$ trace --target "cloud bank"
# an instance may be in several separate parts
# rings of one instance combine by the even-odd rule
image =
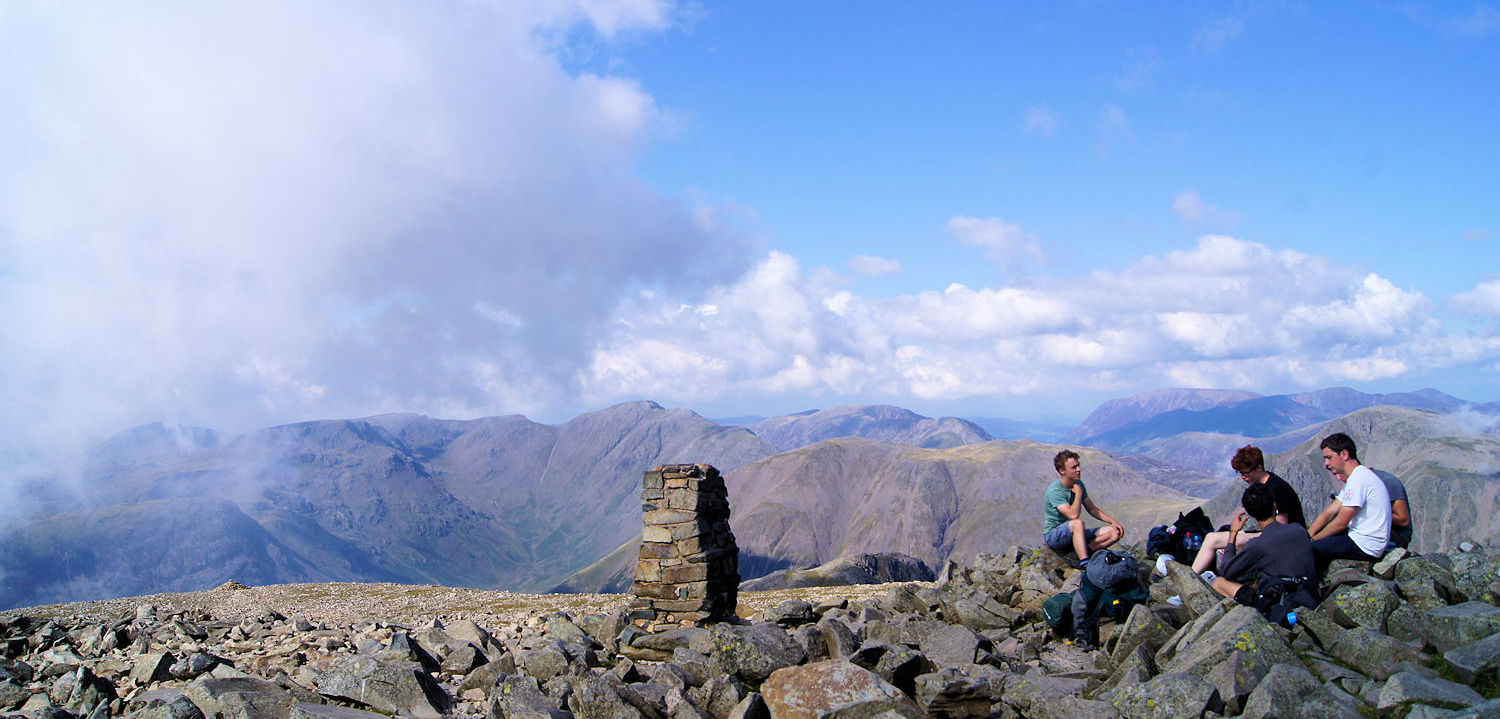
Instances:
[[[606,45],[621,34],[662,31],[670,22],[668,6],[654,0],[523,2],[179,3],[8,4],[0,14],[0,248],[0,402],[7,457],[159,418],[237,428],[290,420],[409,409],[450,416],[547,409],[577,395],[577,368],[590,363],[595,336],[621,295],[687,272],[737,273],[746,263],[741,245],[709,220],[636,179],[631,166],[662,114],[651,96],[630,79],[568,70],[561,59],[573,39]]]
[[[703,305],[688,305],[649,295],[637,296],[614,323],[585,384],[598,400],[636,393],[691,405],[727,393],[801,393],[815,397],[912,398],[935,401],[1072,392],[1124,393],[1166,386],[1241,388],[1280,391],[1386,379],[1500,357],[1500,336],[1449,331],[1436,317],[1436,303],[1421,293],[1397,287],[1382,276],[1316,256],[1220,235],[1206,235],[1188,249],[1143,258],[1127,267],[1080,276],[978,289],[954,283],[945,289],[891,297],[865,297],[852,292],[849,280],[825,270],[807,270],[790,255],[773,252],[739,282],[712,290]],[[1474,312],[1496,312],[1494,282],[1489,282],[1454,300]],[[1005,223],[972,221],[961,224],[1003,229]]]

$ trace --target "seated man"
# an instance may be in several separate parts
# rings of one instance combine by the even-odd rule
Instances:
[[[1260,485],[1267,487],[1271,492],[1275,503],[1275,519],[1280,522],[1296,524],[1305,530],[1306,524],[1301,502],[1295,491],[1284,479],[1265,470],[1263,452],[1252,444],[1239,449],[1231,460],[1231,466],[1239,475],[1241,479],[1253,486]],[[1232,533],[1240,546],[1257,536],[1249,533],[1214,532],[1207,535],[1192,564],[1193,571],[1201,574],[1213,567],[1218,553],[1225,549]]]
[[[1063,450],[1054,457],[1054,466],[1060,477],[1046,489],[1043,534],[1043,542],[1050,548],[1060,553],[1066,553],[1071,549],[1080,563],[1086,562],[1092,551],[1105,548],[1119,541],[1124,535],[1123,526],[1096,506],[1090,498],[1081,477],[1081,468],[1078,454],[1069,450]],[[1086,511],[1107,525],[1092,529],[1085,529],[1081,513]]]
[[[1361,465],[1357,457],[1355,442],[1344,433],[1336,433],[1324,438],[1320,445],[1325,467],[1336,481],[1344,484],[1343,488],[1307,530],[1313,541],[1314,558],[1319,575],[1323,574],[1332,560],[1341,558],[1372,562],[1378,561],[1385,551],[1391,528],[1391,502],[1384,484],[1370,469]]]
[[[1395,547],[1408,548],[1414,536],[1414,529],[1406,489],[1403,482],[1392,473],[1382,470],[1372,470],[1383,482],[1391,501],[1391,532],[1387,547],[1387,551]]]
[[[1289,592],[1310,585],[1316,576],[1312,542],[1306,531],[1299,525],[1278,522],[1275,499],[1272,490],[1263,484],[1252,483],[1241,495],[1245,513],[1236,516],[1231,524],[1230,537],[1218,566],[1219,574],[1212,582],[1213,588],[1223,596],[1233,598],[1236,602],[1265,611],[1268,592],[1276,585]],[[1258,522],[1261,529],[1259,538],[1243,545],[1243,551],[1235,540],[1247,522],[1247,515]]]

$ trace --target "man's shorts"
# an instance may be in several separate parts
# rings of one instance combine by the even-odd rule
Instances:
[[[1049,548],[1059,552],[1071,551],[1073,549],[1071,524],[1065,521],[1044,534],[1044,542]],[[1094,540],[1099,528],[1085,528],[1085,540],[1086,544]]]

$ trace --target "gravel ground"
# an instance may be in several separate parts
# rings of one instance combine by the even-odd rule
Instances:
[[[467,619],[488,627],[517,623],[563,609],[577,616],[610,611],[628,604],[630,596],[617,594],[526,594],[504,591],[383,583],[329,583],[271,585],[245,588],[232,583],[207,591],[163,594],[12,609],[0,612],[0,620],[22,615],[39,618],[68,616],[95,620],[115,619],[127,614],[133,616],[137,606],[150,603],[164,613],[202,609],[216,619],[238,620],[272,611],[335,625],[354,625],[378,622],[414,628],[436,618],[444,622]],[[746,617],[791,598],[806,599],[813,602],[842,598],[853,600],[884,596],[894,584],[807,588],[739,593],[738,614]]]

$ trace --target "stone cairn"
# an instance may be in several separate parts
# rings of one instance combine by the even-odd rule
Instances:
[[[670,626],[695,625],[735,615],[739,581],[738,550],[729,522],[730,514],[726,486],[717,469],[707,464],[661,465],[643,475],[643,539],[634,576],[630,617],[635,626],[651,631]]]

